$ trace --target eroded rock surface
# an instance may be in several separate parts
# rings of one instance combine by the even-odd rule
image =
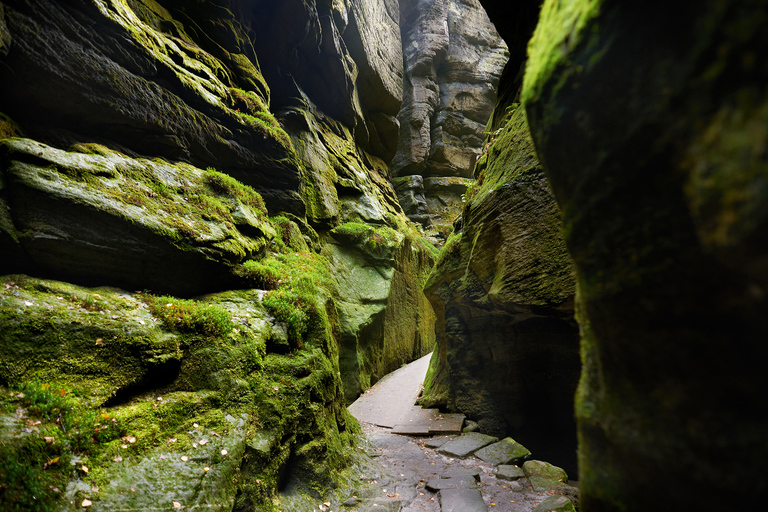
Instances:
[[[401,2],[405,75],[403,107],[399,114],[400,134],[397,153],[392,163],[393,171],[398,176],[448,177],[471,178],[475,163],[482,151],[485,125],[494,107],[499,77],[508,56],[507,49],[479,3],[474,0],[463,0],[459,2],[413,0]],[[405,210],[413,219],[427,225],[450,225],[460,208],[461,197],[468,185],[467,181],[455,180],[451,183],[435,182],[425,190],[428,218],[420,208]]]
[[[672,12],[664,6],[601,1],[580,2],[570,11],[562,3],[547,1],[531,47],[523,95],[536,147],[563,214],[566,240],[578,273],[578,310],[584,367],[577,398],[582,509],[606,511],[747,509],[762,506],[768,495],[768,486],[760,475],[768,450],[764,437],[767,419],[749,404],[763,403],[768,377],[762,367],[768,351],[766,239],[768,165],[765,148],[768,119],[768,71],[764,60],[751,58],[768,51],[764,4],[735,2],[681,2]],[[675,484],[660,492],[659,481]]]
[[[438,349],[435,353],[425,387],[425,404],[444,404],[478,422],[480,431],[500,437],[510,435],[547,459],[575,471],[575,426],[573,420],[573,397],[580,370],[578,332],[573,316],[574,278],[570,260],[561,234],[558,208],[534,151],[522,109],[512,104],[502,117],[492,120],[493,131],[488,152],[477,165],[478,183],[469,194],[462,218],[462,227],[449,237],[425,289],[437,313]]]

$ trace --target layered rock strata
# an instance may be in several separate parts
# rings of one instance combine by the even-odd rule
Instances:
[[[0,5],[0,257],[1,291],[0,385],[6,386],[0,405],[3,461],[30,459],[28,479],[17,465],[0,474],[0,489],[22,489],[0,495],[0,508],[25,507],[29,500],[92,502],[94,508],[141,510],[157,506],[249,510],[278,509],[282,492],[297,509],[309,509],[310,495],[331,495],[347,466],[361,459],[354,445],[355,423],[343,406],[382,374],[432,349],[434,315],[421,289],[435,254],[405,217],[389,178],[388,162],[396,150],[403,67],[396,1],[277,2],[85,1],[66,4],[37,0]],[[57,404],[63,419],[46,416],[40,404]],[[29,438],[15,427],[38,421]],[[90,422],[88,429],[72,430],[69,421]],[[68,462],[83,460],[76,480]],[[154,489],[140,483],[157,478]]]
[[[423,225],[449,226],[460,209],[461,196],[471,182],[474,165],[482,151],[485,125],[494,107],[499,77],[508,56],[507,49],[479,3],[475,0],[447,1],[410,0],[401,2],[401,9],[405,71],[403,107],[399,114],[400,132],[397,153],[392,163],[393,174],[402,177],[422,176],[425,180],[441,177],[422,190],[413,177],[402,194],[409,198],[416,194],[422,207],[408,208],[405,213]]]

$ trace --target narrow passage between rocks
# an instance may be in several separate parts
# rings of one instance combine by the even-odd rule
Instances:
[[[430,356],[426,356],[388,375],[367,391],[349,407],[350,412],[359,420],[368,443],[368,453],[379,461],[390,474],[366,475],[363,484],[373,484],[364,495],[352,495],[344,504],[345,510],[361,512],[384,511],[407,512],[564,511],[574,511],[572,500],[576,500],[576,488],[567,485],[565,472],[544,462],[532,460],[530,452],[510,438],[502,440],[474,432],[461,433],[464,415],[442,414],[436,410],[425,410],[414,405],[421,391]]]

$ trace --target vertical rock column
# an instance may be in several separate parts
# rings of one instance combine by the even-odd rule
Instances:
[[[763,367],[768,355],[768,248],[765,235],[768,229],[768,76],[765,2],[678,1],[673,10],[659,4],[594,1],[567,4],[547,0],[531,46],[523,93],[534,142],[563,213],[566,240],[578,274],[578,317],[582,332],[582,352],[585,366],[577,397],[581,504],[583,511],[742,510],[763,508],[768,493],[763,475],[768,451],[765,399],[768,377]]]
[[[475,163],[482,151],[485,125],[493,110],[499,78],[508,54],[506,47],[477,0],[448,1],[402,0],[400,5],[405,67],[403,107],[399,115],[401,129],[397,153],[392,163],[393,174],[404,178],[397,183],[407,196],[416,195],[420,207],[407,212],[413,220],[426,225],[450,225],[461,208],[461,196],[471,182]],[[408,176],[419,175],[423,177],[423,187],[413,186],[418,181]]]

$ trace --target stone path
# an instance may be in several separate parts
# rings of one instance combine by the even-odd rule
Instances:
[[[376,494],[365,490],[348,498],[342,509],[351,512],[522,512],[573,511],[573,505],[561,495],[575,495],[575,490],[556,480],[568,478],[545,462],[523,463],[531,454],[520,444],[509,438],[503,440],[477,433],[425,435],[421,426],[437,425],[438,411],[422,410],[413,406],[419,395],[429,360],[427,356],[385,377],[350,406],[350,412],[360,421],[368,443],[368,451],[389,473],[364,477],[365,484],[378,484],[382,490]],[[398,434],[415,423],[421,427],[410,429],[419,436]]]

